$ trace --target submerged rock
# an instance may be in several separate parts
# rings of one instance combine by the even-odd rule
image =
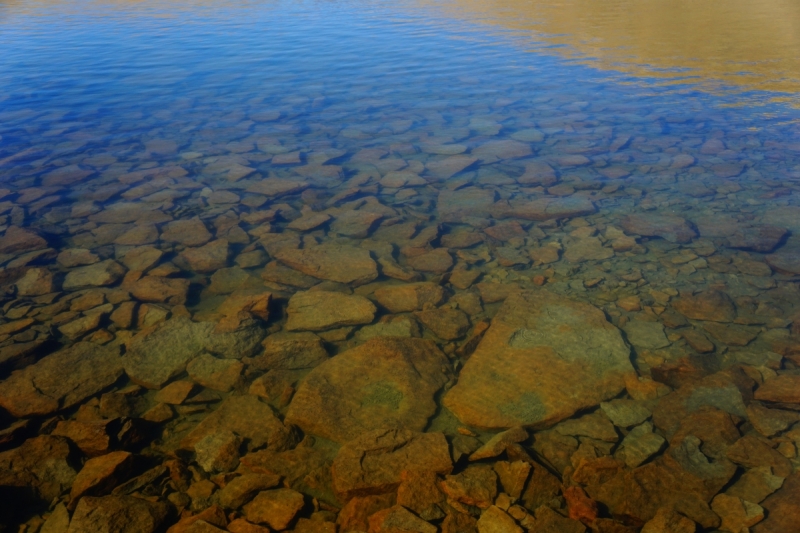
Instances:
[[[289,301],[289,305],[287,309],[288,319],[285,328],[289,331],[322,331],[340,327],[371,323],[377,310],[374,304],[362,296],[345,294],[337,292],[319,291],[296,292]]]
[[[619,330],[607,321],[603,312],[595,307],[544,290],[511,294],[495,317],[491,326],[461,372],[458,383],[445,396],[444,403],[463,423],[484,428],[509,428],[515,426],[546,427],[570,416],[578,410],[593,406],[618,394],[624,387],[624,375],[633,371],[630,361],[630,350],[623,340]]]
[[[660,237],[668,241],[676,243],[688,243],[697,236],[696,232],[688,222],[683,218],[674,215],[664,214],[648,213],[646,214],[637,214],[629,215],[620,221],[620,225],[626,233],[654,237]]]
[[[387,428],[422,430],[436,410],[435,394],[450,378],[442,369],[447,363],[446,356],[430,341],[412,338],[374,337],[362,345],[337,355],[316,367],[300,384],[287,411],[286,421],[299,426],[308,433],[339,442],[350,440],[369,430]]]
[[[365,249],[342,245],[329,244],[303,249],[291,249],[287,247],[279,249],[274,254],[277,259],[288,266],[305,274],[321,279],[356,285],[360,285],[373,280],[378,276],[377,264],[371,257],[369,252]]]

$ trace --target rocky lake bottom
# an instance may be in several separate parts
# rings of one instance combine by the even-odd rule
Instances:
[[[434,98],[436,85],[411,104],[357,78],[342,92],[307,83],[292,96],[256,97],[250,93],[232,109],[203,104],[206,95],[123,111],[112,121],[98,108],[71,113],[41,110],[11,98],[0,114],[0,531],[26,533],[264,533],[277,530],[305,533],[637,533],[797,533],[800,516],[800,132],[793,110],[766,119],[738,108],[695,100],[687,108],[674,107],[685,95],[651,87],[645,95],[624,88],[605,96],[580,87],[522,86],[515,77],[488,91],[462,71],[460,82],[481,94],[473,103]]]

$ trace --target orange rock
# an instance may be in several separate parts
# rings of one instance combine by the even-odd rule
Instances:
[[[571,519],[578,520],[586,524],[591,524],[598,516],[598,507],[597,502],[588,497],[583,489],[578,486],[572,486],[562,491],[569,510],[569,516]]]

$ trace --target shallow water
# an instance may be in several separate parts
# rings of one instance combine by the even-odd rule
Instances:
[[[76,424],[107,422],[149,425],[101,450],[126,449],[146,458],[116,484],[166,460],[174,479],[144,483],[129,491],[167,501],[183,515],[210,507],[233,472],[277,472],[309,504],[284,525],[260,520],[256,509],[222,506],[275,529],[312,527],[301,520],[332,520],[352,496],[386,492],[385,485],[354,488],[329,468],[340,446],[377,429],[400,428],[446,436],[458,475],[475,473],[465,457],[499,430],[525,425],[530,437],[481,460],[498,470],[501,490],[521,503],[463,495],[451,477],[435,512],[402,498],[374,505],[374,512],[397,501],[445,531],[467,531],[490,503],[497,503],[529,531],[565,519],[538,508],[542,503],[602,531],[633,531],[675,508],[665,494],[685,490],[713,515],[678,509],[705,530],[733,528],[735,497],[767,509],[758,531],[779,531],[798,490],[798,370],[800,347],[800,113],[798,106],[800,13],[793,2],[604,2],[519,2],[443,2],[3,2],[0,12],[0,276],[4,292],[0,344],[1,447],[12,451],[33,434],[77,436]],[[575,473],[611,456],[623,465],[615,480],[647,468],[683,469],[687,475],[628,508],[598,482]],[[579,515],[575,491],[538,495],[532,481],[517,495],[497,460],[518,461],[524,452],[557,483],[582,486],[601,505],[599,518]],[[63,478],[59,489],[41,490],[10,523],[26,521],[34,532],[47,505],[68,493],[73,480]],[[733,487],[764,469],[787,484],[767,499]],[[647,415],[627,424],[605,399]],[[194,470],[192,483],[176,480],[174,456]],[[231,421],[198,431],[194,427],[212,411]],[[726,435],[722,442],[691,447],[710,438],[701,427]],[[31,484],[12,472],[0,488]],[[364,529],[338,514],[341,531]],[[258,452],[288,453],[266,461]],[[700,478],[705,491],[686,488]]]

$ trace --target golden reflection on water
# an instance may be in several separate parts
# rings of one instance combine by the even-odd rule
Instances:
[[[624,72],[636,76],[675,77],[675,70],[686,70],[685,75],[698,77],[697,81],[710,88],[720,84],[733,84],[745,90],[764,90],[800,94],[800,0],[452,0],[445,2],[437,0],[418,0],[419,5],[439,10],[448,17],[502,27],[531,34],[537,41],[566,46],[555,51],[574,59],[580,59],[599,68]]]

